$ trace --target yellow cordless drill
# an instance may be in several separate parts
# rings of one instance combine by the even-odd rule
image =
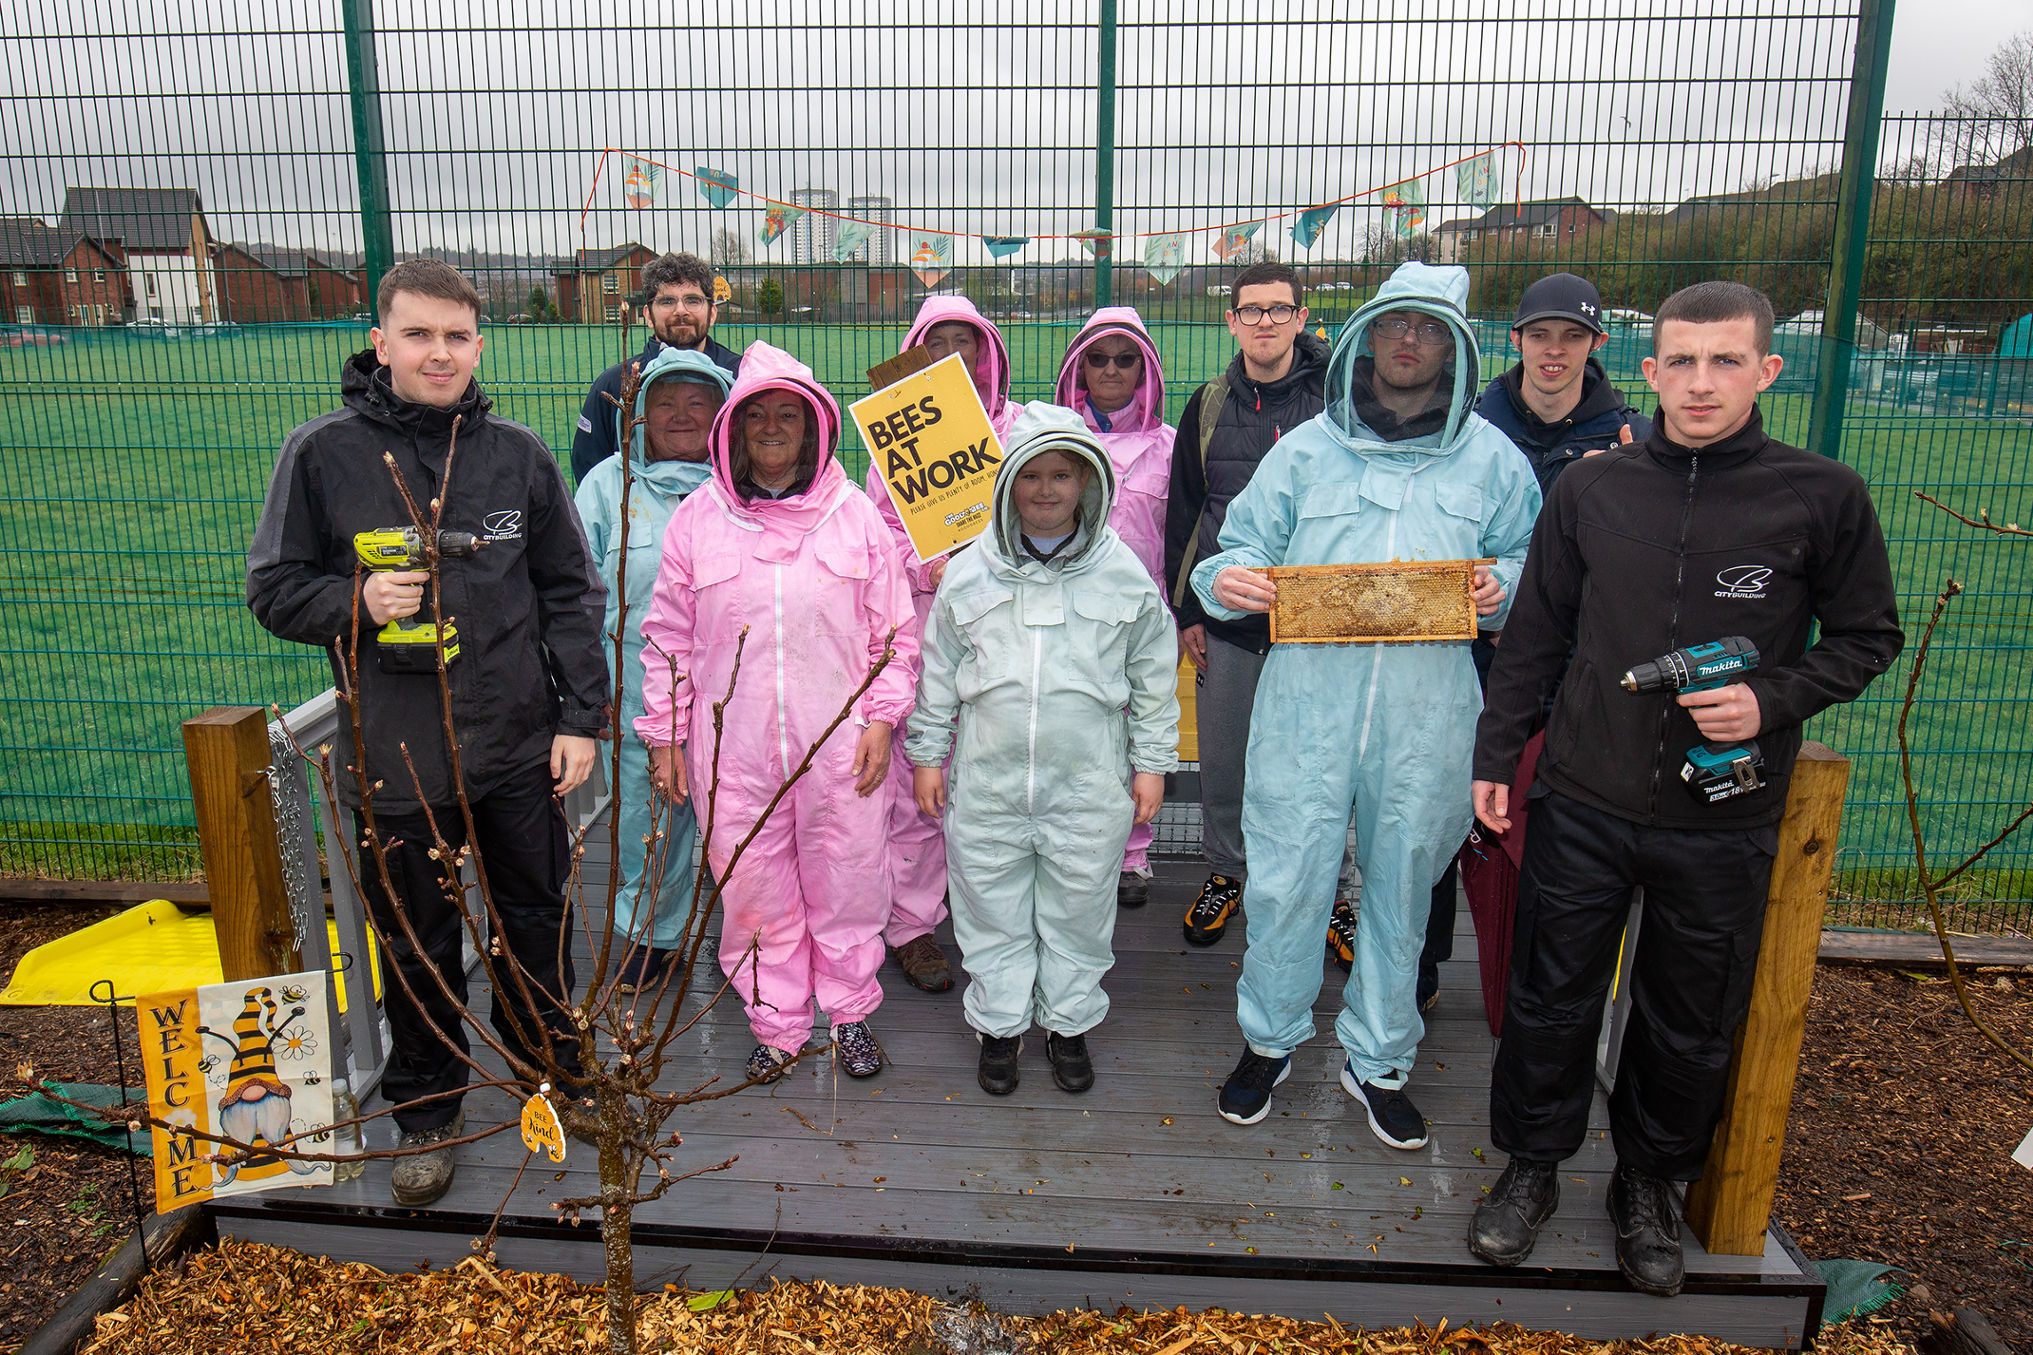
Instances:
[[[427,592],[417,614],[394,619],[383,626],[378,635],[378,664],[383,673],[435,673],[440,629],[447,666],[459,656],[456,627],[448,620],[441,626],[427,619],[431,609]],[[388,527],[355,534],[356,553],[362,565],[372,572],[410,571],[425,568],[429,563],[423,537],[414,527]],[[472,532],[439,531],[435,555],[439,560],[474,555],[482,543]]]

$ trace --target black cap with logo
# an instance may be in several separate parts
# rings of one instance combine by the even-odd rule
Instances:
[[[1512,328],[1519,329],[1535,321],[1552,318],[1572,319],[1599,334],[1604,333],[1601,298],[1596,288],[1584,278],[1570,273],[1557,273],[1535,281],[1527,287],[1519,303]]]

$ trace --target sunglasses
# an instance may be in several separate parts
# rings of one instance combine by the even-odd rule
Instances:
[[[1090,350],[1084,355],[1087,366],[1098,370],[1106,368],[1112,360],[1117,369],[1129,370],[1141,361],[1141,355],[1135,352],[1108,354]]]

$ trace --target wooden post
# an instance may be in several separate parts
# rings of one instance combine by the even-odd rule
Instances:
[[[1709,1253],[1762,1256],[1783,1148],[1784,1134],[1797,1069],[1850,762],[1822,744],[1806,742],[1795,765],[1770,883],[1768,904],[1749,1012],[1737,1035],[1724,1108],[1701,1179],[1687,1189],[1685,1219]]]
[[[224,979],[229,982],[303,969],[290,914],[267,771],[273,758],[267,732],[267,713],[259,707],[216,707],[182,724],[188,769]]]

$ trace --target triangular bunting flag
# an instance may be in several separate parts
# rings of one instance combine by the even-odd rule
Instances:
[[[1073,233],[1072,238],[1077,239],[1092,257],[1099,259],[1112,257],[1113,233],[1094,228]]]
[[[1004,258],[1016,253],[1029,243],[1029,237],[983,236],[982,242],[992,258]]]
[[[1160,285],[1168,284],[1181,270],[1184,264],[1185,239],[1183,234],[1171,234],[1148,238],[1143,257],[1146,270]]]
[[[807,213],[806,209],[786,204],[771,202],[765,211],[762,225],[758,233],[758,238],[762,244],[769,245],[785,233],[791,224]]]
[[[857,221],[843,220],[836,223],[832,253],[832,260],[837,263],[851,263],[857,254],[870,239],[873,229],[869,224]]]
[[[663,167],[634,157],[626,159],[626,172],[624,182],[624,194],[630,207],[639,210],[652,206],[658,193],[663,173]]]
[[[1212,247],[1213,253],[1224,260],[1230,258],[1258,233],[1262,224],[1261,220],[1228,227],[1223,231]]]
[[[1301,213],[1291,230],[1291,237],[1300,247],[1310,249],[1318,242],[1328,223],[1339,209],[1339,205],[1325,205],[1311,208]]]
[[[709,205],[715,208],[725,208],[733,202],[738,188],[738,180],[736,176],[704,166],[695,166],[695,176],[700,194]]]
[[[1458,193],[1462,201],[1469,205],[1486,208],[1494,203],[1501,192],[1501,185],[1497,172],[1494,152],[1488,152],[1460,164],[1457,168],[1457,181]]]
[[[953,253],[953,236],[944,234],[916,235],[911,238],[910,266],[923,285],[929,289],[935,287],[951,268]]]
[[[1413,179],[1384,190],[1382,197],[1383,203],[1390,213],[1389,221],[1398,238],[1409,240],[1423,228],[1426,218],[1422,181]]]

